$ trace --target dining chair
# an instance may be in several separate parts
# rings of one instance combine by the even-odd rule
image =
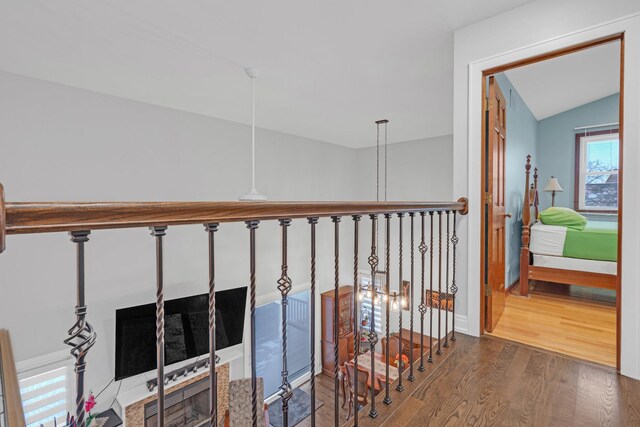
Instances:
[[[351,418],[352,409],[355,405],[355,411],[358,411],[360,406],[368,405],[369,386],[368,388],[369,372],[360,368],[358,368],[356,376],[356,370],[354,364],[350,363],[346,363],[346,375],[349,394],[349,402],[347,420]],[[355,385],[356,381],[358,385],[358,394],[355,393]]]
[[[395,336],[391,336],[389,339],[389,347],[390,355],[385,355],[386,349],[386,337],[383,337],[381,341],[382,345],[382,353],[381,353],[383,357],[387,357],[390,365],[395,365],[396,355],[398,354],[399,342],[400,342],[399,338]],[[400,354],[404,354],[404,344],[403,342],[400,352]]]

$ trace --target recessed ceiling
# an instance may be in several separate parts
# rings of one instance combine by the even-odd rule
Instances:
[[[516,69],[510,70],[505,73],[522,98],[536,118],[540,120],[619,92],[620,74],[620,42],[614,42]]]
[[[257,126],[352,147],[368,146],[375,143],[375,119],[390,119],[389,142],[404,141],[452,133],[453,30],[522,5],[532,0],[408,0],[400,2],[377,0],[186,1],[164,0],[93,1],[85,0],[4,0],[0,5],[0,70],[144,102],[243,123],[250,122],[250,83],[242,69],[249,66],[259,68]]]

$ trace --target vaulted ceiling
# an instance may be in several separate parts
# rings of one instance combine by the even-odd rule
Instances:
[[[535,117],[540,120],[594,101],[619,92],[620,88],[620,42],[615,42],[519,68],[510,70],[505,73]]]
[[[390,119],[389,139],[393,142],[450,134],[452,130],[453,30],[522,5],[532,0],[409,0],[394,2],[379,0],[275,0],[271,1],[79,0],[4,0],[0,5],[0,70],[153,104],[243,123],[250,122],[250,83],[243,71],[244,67],[259,67],[257,125],[265,128],[353,147],[375,144],[374,119]]]

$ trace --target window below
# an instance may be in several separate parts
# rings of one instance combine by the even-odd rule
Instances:
[[[576,135],[576,170],[575,209],[581,211],[617,211],[618,207],[619,144],[619,134],[617,130],[601,131]]]
[[[277,393],[282,381],[281,373],[282,363],[282,338],[281,333],[282,309],[281,300],[272,302],[256,308],[256,361],[257,375],[264,378],[264,394],[266,399]],[[288,295],[287,316],[287,346],[288,378],[291,383],[310,371],[310,318],[309,314],[310,290]]]
[[[376,333],[381,334],[382,332],[382,312],[380,304],[376,305],[372,307],[372,302],[371,298],[364,297],[361,302],[360,309],[359,308],[361,330],[369,331],[371,322],[371,314],[373,311],[373,319],[375,322],[374,326]],[[361,276],[361,286],[366,287],[370,287],[371,281],[371,276]]]
[[[73,374],[72,363],[67,351],[61,360],[58,353],[41,358],[35,363],[30,363],[28,369],[19,369],[18,377],[20,390],[27,427],[51,427],[55,425],[54,418],[59,426],[64,424],[68,412],[72,411]]]

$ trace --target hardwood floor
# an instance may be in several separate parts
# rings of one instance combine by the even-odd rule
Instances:
[[[434,364],[425,364],[427,368],[424,373],[416,372],[416,382],[405,382],[405,392],[399,393],[392,388],[393,403],[388,406],[382,403],[382,397],[377,398],[378,418],[368,418],[368,407],[361,409],[360,426],[456,426],[461,425],[510,426],[640,426],[640,382],[617,374],[614,369],[545,350],[491,336],[479,338],[458,334],[458,339],[442,356],[434,356]],[[320,374],[317,378],[317,398],[325,403],[317,411],[317,426],[333,426],[333,379]],[[353,418],[346,423],[346,410],[340,409],[340,420],[347,426],[353,426]],[[306,418],[299,426],[310,426],[310,418]],[[301,388],[309,392],[308,383]]]
[[[463,425],[510,426],[640,426],[640,382],[618,375],[613,369],[494,337],[473,338],[459,334],[459,339],[438,368],[430,374],[428,380],[406,397],[390,416],[377,425],[388,426],[452,426]]]
[[[541,282],[537,282],[527,298],[520,297],[517,289],[506,298],[504,313],[491,335],[614,367],[616,363],[616,319],[615,292],[603,290]]]

